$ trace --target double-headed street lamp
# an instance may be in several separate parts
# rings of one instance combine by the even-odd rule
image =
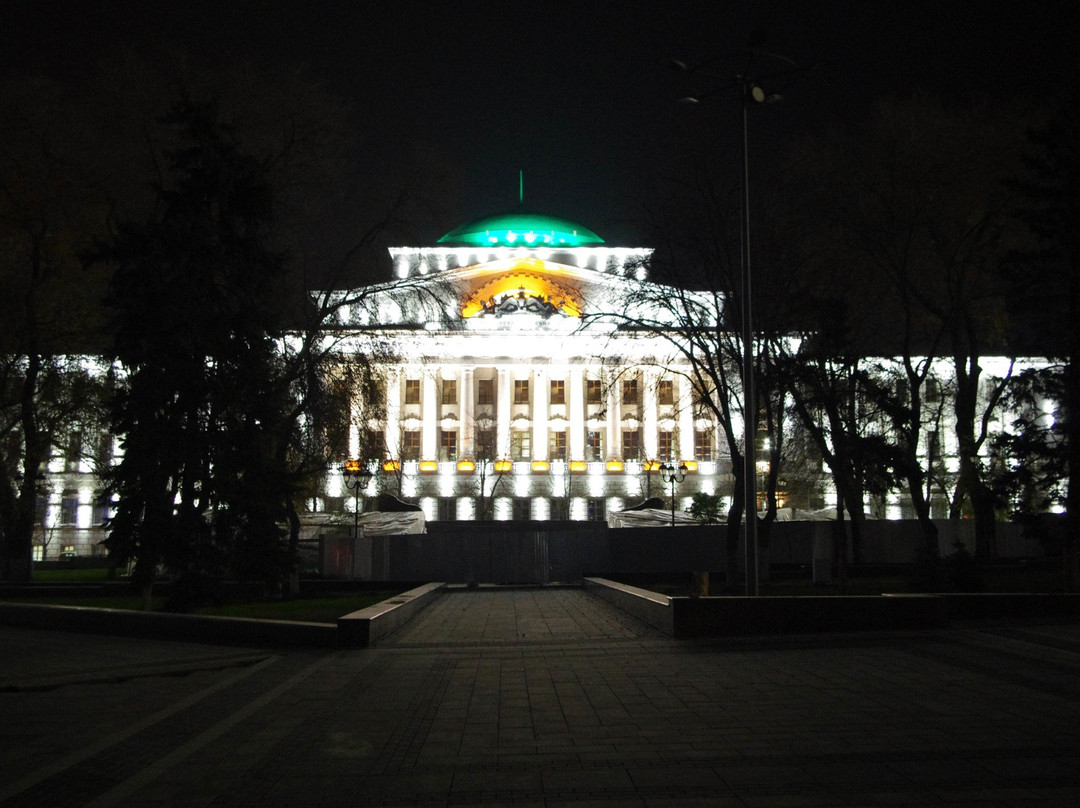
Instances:
[[[689,468],[682,462],[677,468],[671,463],[664,463],[659,467],[662,479],[671,484],[671,526],[675,527],[675,510],[676,506],[675,495],[675,490],[676,484],[682,483],[685,479]]]
[[[700,73],[724,81],[723,85],[709,95],[735,87],[741,91],[742,140],[741,260],[741,320],[744,440],[743,472],[744,486],[744,540],[746,595],[758,595],[758,563],[756,457],[757,404],[754,379],[754,345],[750,235],[749,134],[748,119],[750,105],[781,100],[781,95],[766,93],[751,76],[753,58],[759,54],[779,59],[793,66],[796,64],[786,57],[750,49],[745,68],[733,76],[701,69],[676,60],[665,60],[664,65],[685,71]],[[695,104],[705,99],[702,95],[681,99]],[[794,71],[786,68],[778,77]]]
[[[343,469],[344,483],[347,489],[353,491],[354,497],[354,538],[359,537],[359,526],[360,500],[361,492],[366,486],[373,474],[364,463],[357,459],[350,459],[345,462]]]

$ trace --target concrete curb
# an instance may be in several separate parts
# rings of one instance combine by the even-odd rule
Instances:
[[[338,618],[337,625],[338,644],[342,647],[368,647],[374,645],[381,639],[401,627],[440,596],[446,584],[442,582],[433,582],[413,589],[395,597]]]
[[[0,603],[0,625],[158,639],[177,640],[247,646],[333,647],[337,646],[337,629],[333,624],[290,621],[148,612],[90,607],[17,603]]]
[[[940,628],[947,625],[945,600],[933,595],[763,597],[669,597],[601,578],[586,578],[583,583],[589,591],[647,623],[676,638],[815,632]]]

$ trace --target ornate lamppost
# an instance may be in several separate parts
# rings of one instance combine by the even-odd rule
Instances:
[[[347,489],[353,491],[354,497],[354,525],[353,538],[359,537],[359,526],[360,500],[361,492],[374,474],[359,459],[350,459],[345,462],[343,469],[344,482]]]
[[[681,463],[677,468],[671,463],[665,463],[660,466],[661,477],[671,485],[671,526],[675,527],[675,491],[676,485],[684,481],[687,475],[688,469],[685,463]]]

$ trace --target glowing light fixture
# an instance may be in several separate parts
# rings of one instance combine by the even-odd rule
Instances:
[[[537,460],[532,462],[531,469],[533,473],[544,474],[548,473],[550,469],[550,465],[549,461]]]
[[[606,471],[610,473],[622,473],[624,470],[624,463],[619,460],[608,460],[605,465]]]
[[[587,471],[588,465],[586,461],[579,460],[575,460],[569,462],[569,469],[571,473],[583,473]]]
[[[400,471],[401,467],[400,461],[394,460],[388,460],[383,462],[382,469],[385,472],[392,473]]]
[[[419,462],[419,469],[421,473],[434,473],[438,471],[438,462],[433,460],[425,460]]]
[[[494,462],[494,470],[498,473],[506,473],[511,471],[513,467],[513,462],[510,460],[499,460]]]
[[[474,461],[470,460],[460,460],[457,464],[457,472],[465,474],[470,474],[475,471],[476,465]]]
[[[692,460],[687,460],[681,462],[680,466],[688,472],[694,472],[698,471],[698,461]]]
[[[648,472],[652,472],[659,471],[661,467],[660,461],[656,460],[646,460],[648,461],[643,461],[642,466],[643,471]]]

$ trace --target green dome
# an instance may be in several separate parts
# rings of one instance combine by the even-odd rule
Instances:
[[[487,217],[463,225],[449,232],[439,239],[439,243],[451,245],[483,246],[554,247],[572,247],[604,244],[603,240],[589,229],[563,219],[542,214],[516,212]]]

